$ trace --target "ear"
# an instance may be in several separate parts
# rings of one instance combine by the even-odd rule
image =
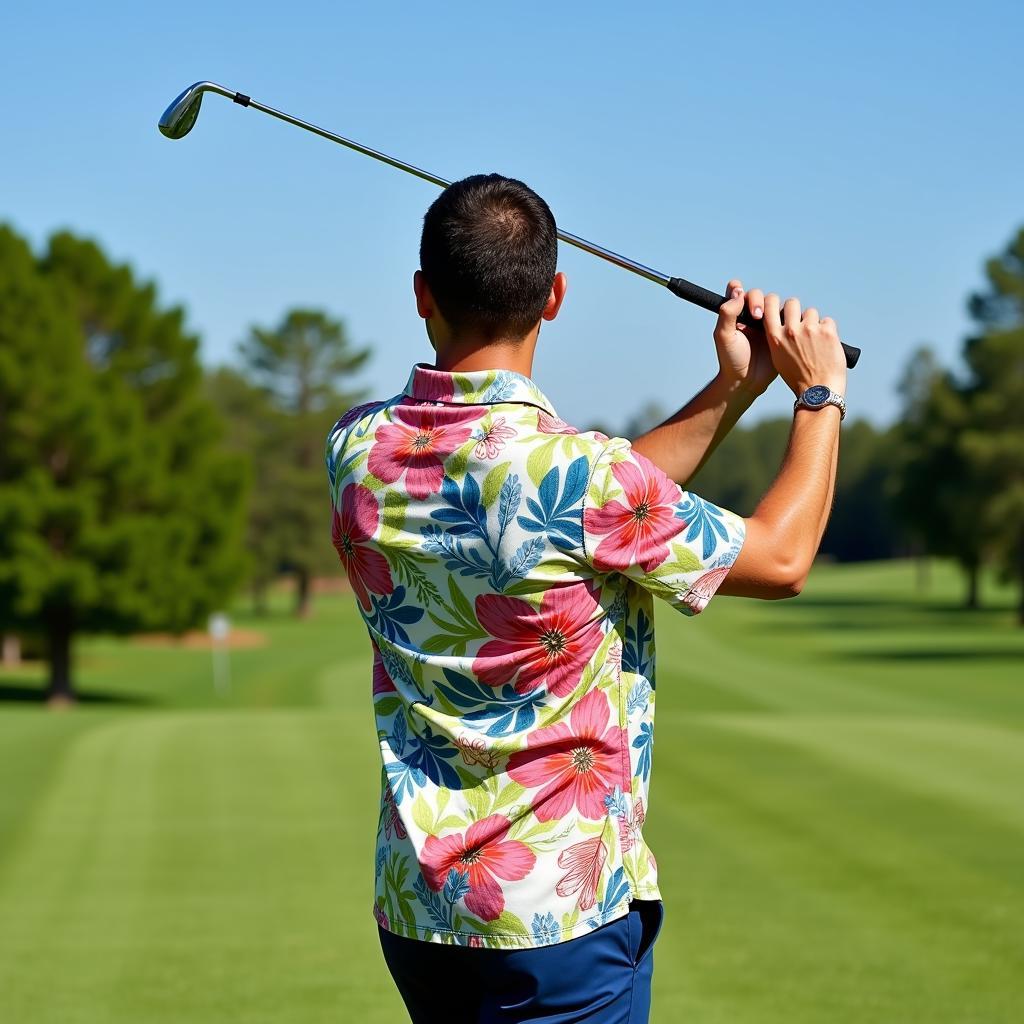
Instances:
[[[554,277],[550,294],[542,314],[542,319],[550,321],[554,319],[557,315],[567,290],[567,279],[565,273],[559,272]]]
[[[428,319],[434,315],[434,301],[421,270],[415,270],[413,278],[413,287],[416,298],[417,312],[421,318]]]

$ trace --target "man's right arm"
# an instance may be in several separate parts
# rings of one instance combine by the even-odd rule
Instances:
[[[746,539],[734,564],[718,589],[720,594],[764,598],[784,598],[798,594],[806,581],[825,530],[832,505],[838,457],[840,410],[830,405],[818,410],[796,409],[785,456],[779,474],[746,523]],[[785,311],[786,328],[782,326],[777,295],[765,296],[764,320],[773,362],[796,396],[812,384],[824,384],[842,395],[846,388],[846,366],[835,323],[829,318],[819,319],[816,310],[810,308],[801,315],[798,300],[787,300]]]

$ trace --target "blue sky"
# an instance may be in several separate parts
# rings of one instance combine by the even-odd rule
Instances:
[[[865,349],[847,390],[851,411],[885,424],[898,414],[897,380],[913,348],[927,341],[952,363],[966,329],[965,297],[980,284],[983,259],[1002,248],[1024,219],[1024,133],[1020,129],[1020,4],[980,3],[735,4],[267,4],[176,6],[109,3],[6,5],[0,19],[4,105],[0,168],[0,215],[40,245],[50,231],[65,226],[97,238],[112,255],[158,283],[163,300],[184,304],[208,364],[228,360],[250,323],[273,324],[290,305],[318,305],[344,318],[354,340],[377,350],[365,382],[381,397],[399,391],[411,363],[431,356],[410,291],[423,213],[436,194],[435,187],[214,96],[207,98],[199,125],[185,141],[167,142],[155,129],[160,112],[186,84],[206,77],[449,178],[493,170],[523,179],[548,200],[561,227],[669,273],[721,290],[729,276],[804,299],[837,318],[843,337]],[[559,259],[570,285],[561,315],[543,328],[535,377],[566,419],[620,424],[649,399],[676,408],[713,374],[712,316],[673,298],[666,290],[564,245]],[[749,415],[786,413],[792,398],[778,381]]]

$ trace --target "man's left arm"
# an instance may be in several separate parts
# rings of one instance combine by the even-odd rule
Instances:
[[[727,287],[728,300],[721,306],[714,336],[720,367],[717,376],[686,405],[666,421],[632,441],[632,447],[658,466],[668,477],[683,486],[695,475],[718,445],[758,396],[764,392],[777,375],[771,360],[763,330],[760,325],[751,328],[737,322],[745,302],[756,321],[763,316],[763,293],[756,289],[744,294],[741,282],[732,279]]]

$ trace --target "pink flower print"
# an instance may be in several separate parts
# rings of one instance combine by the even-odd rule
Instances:
[[[613,641],[607,655],[606,663],[612,667],[615,674],[616,680],[621,678],[623,647],[621,640],[617,639]]]
[[[561,852],[558,857],[557,866],[570,869],[555,886],[557,894],[564,897],[579,892],[577,904],[581,910],[587,910],[594,906],[596,899],[596,893],[601,873],[607,857],[607,848],[599,835],[574,844]]]
[[[382,811],[383,823],[385,831],[385,838],[390,839],[393,828],[397,839],[405,839],[408,833],[400,818],[390,785],[385,785]]]
[[[396,692],[396,687],[385,669],[379,649],[371,638],[371,645],[373,649],[372,680],[372,696],[385,693]]]
[[[372,608],[369,592],[385,595],[391,594],[394,588],[389,566],[382,554],[367,544],[376,532],[379,521],[379,505],[372,491],[362,484],[349,484],[341,494],[341,511],[335,505],[332,520],[332,541],[360,604],[367,612]]]
[[[469,890],[465,897],[465,903],[470,912],[485,921],[495,920],[504,908],[504,895],[497,878],[520,881],[533,869],[537,857],[525,843],[514,840],[504,840],[511,823],[505,815],[493,814],[471,824],[464,834],[458,833],[442,838],[428,834],[421,855],[421,864],[425,880],[432,889],[440,892],[451,869],[468,876]]]
[[[480,439],[473,450],[478,459],[494,459],[504,448],[507,440],[516,436],[516,431],[512,428],[505,425],[505,417],[500,416],[495,418],[487,432],[482,434],[478,433],[473,434]]]
[[[719,566],[705,573],[696,580],[687,591],[683,599],[684,604],[696,613],[701,611],[715,594],[731,568],[731,564],[727,566]]]
[[[538,413],[538,428],[540,432],[550,434],[578,434],[579,431],[558,417],[549,414],[541,410]]]
[[[421,366],[417,366],[413,383],[413,392],[417,399],[447,402],[451,402],[454,395],[455,384],[453,375],[447,372]]]
[[[679,488],[641,454],[633,453],[634,462],[627,460],[612,465],[612,473],[624,490],[623,500],[613,500],[596,509],[586,509],[584,513],[584,530],[593,535],[605,535],[594,553],[594,566],[600,570],[623,570],[636,563],[647,573],[667,559],[669,552],[667,541],[678,534],[685,524],[674,515],[674,506],[679,498]]]
[[[609,723],[611,709],[604,691],[593,689],[581,698],[572,710],[568,724],[564,721],[537,729],[528,735],[526,749],[515,752],[508,759],[508,773],[513,780],[528,788],[543,787],[530,799],[535,815],[540,822],[565,817],[575,807],[582,817],[598,820],[607,814],[604,797],[613,792],[616,786],[629,786],[624,771],[623,753],[627,742],[626,729]]]
[[[394,410],[394,422],[378,427],[375,433],[375,443],[369,453],[368,470],[383,482],[393,484],[405,473],[406,488],[411,496],[421,500],[440,490],[443,477],[443,461],[467,440],[471,432],[470,422],[478,418],[475,411],[402,406]]]
[[[636,842],[640,841],[642,827],[645,820],[645,812],[642,797],[637,797],[632,817],[621,815],[617,817],[621,849],[623,853],[631,849]]]
[[[546,680],[549,692],[562,697],[575,688],[586,665],[600,644],[603,636],[598,615],[600,608],[593,589],[585,582],[554,585],[545,592],[539,610],[521,599],[489,594],[478,595],[475,608],[479,622],[492,638],[481,645],[471,669],[480,680],[491,686],[501,686],[515,678],[515,690],[522,695],[534,690]]]
[[[376,902],[373,907],[373,914],[379,925],[386,930],[389,928],[389,921],[386,912]]]

